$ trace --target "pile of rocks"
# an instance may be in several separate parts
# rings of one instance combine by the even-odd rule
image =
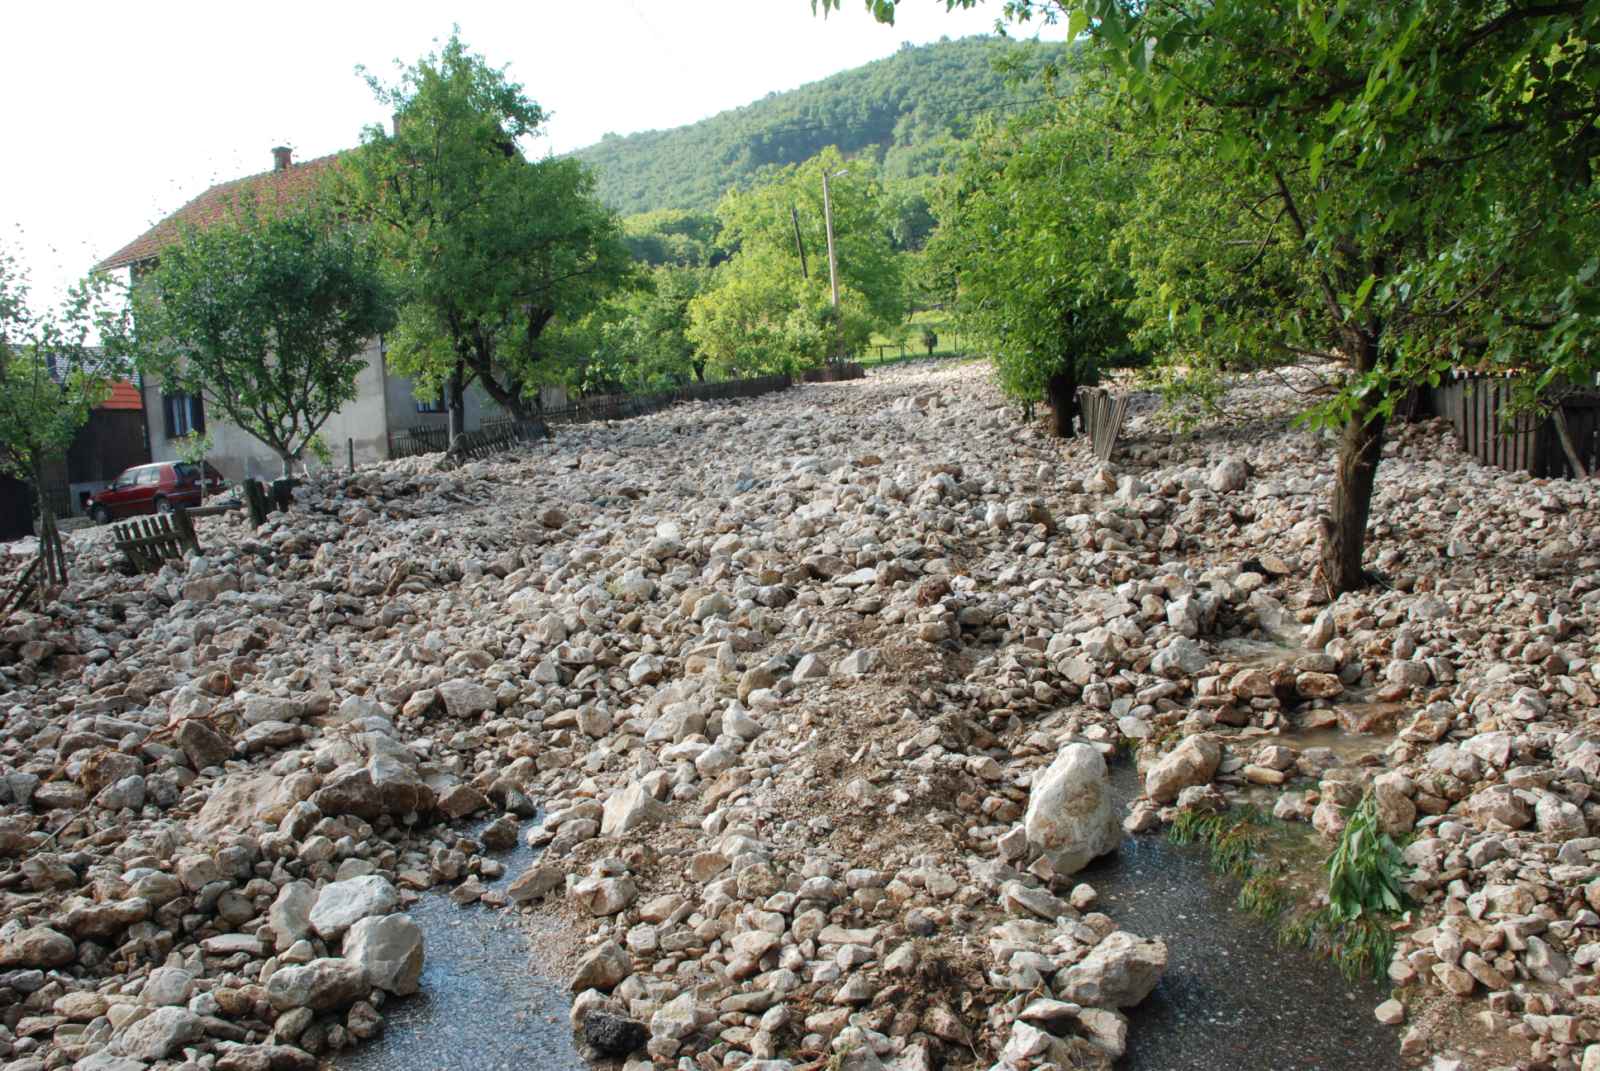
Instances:
[[[1572,1062],[1593,1035],[1596,840],[1589,839],[1599,743],[1581,728],[1595,704],[1600,492],[1478,468],[1432,424],[1402,429],[1387,449],[1373,524],[1373,562],[1389,586],[1321,605],[1310,581],[1331,445],[1288,424],[1294,395],[1269,381],[1244,383],[1233,398],[1252,423],[1174,439],[1138,406],[1118,465],[1018,428],[979,368],[922,368],[732,404],[687,405],[442,472],[420,458],[308,481],[291,512],[253,530],[239,517],[207,520],[206,554],[139,578],[121,574],[102,530],[74,536],[73,584],[51,616],[20,615],[0,635],[0,854],[12,860],[0,878],[0,1047],[12,1068],[299,1067],[379,1030],[385,1001],[415,989],[424,942],[405,910],[423,890],[565,918],[575,938],[574,1025],[596,1054],[690,1066],[778,1068],[825,1053],[853,1066],[1108,1066],[1127,1044],[1126,1010],[1150,993],[1167,961],[1163,941],[1124,933],[1075,875],[1130,830],[1154,829],[1180,810],[1268,792],[1276,813],[1337,833],[1345,805],[1371,788],[1391,829],[1408,833],[1419,910],[1393,967],[1414,1033],[1426,1001],[1487,989],[1483,1027],[1521,1036],[1531,1057]],[[1147,794],[1125,816],[1111,799],[1105,760],[1137,747]],[[542,850],[538,862],[499,893],[497,852],[525,835]],[[1358,754],[1336,745],[1342,731],[1388,730]]]

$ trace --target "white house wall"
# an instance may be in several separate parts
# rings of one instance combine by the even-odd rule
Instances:
[[[374,339],[365,353],[367,363],[356,378],[357,397],[329,418],[319,432],[333,452],[335,466],[345,465],[352,441],[357,464],[381,460],[388,457],[388,420],[385,376],[378,342]],[[273,478],[282,474],[282,462],[270,448],[228,421],[220,407],[209,403],[205,408],[206,426],[214,445],[208,460],[231,482],[247,477]],[[144,387],[144,401],[153,461],[177,460],[176,442],[166,436],[161,384],[158,378],[147,377]]]

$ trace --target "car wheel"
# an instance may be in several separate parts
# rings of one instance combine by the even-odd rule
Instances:
[[[104,525],[110,523],[111,516],[108,510],[102,505],[96,505],[91,512],[91,517],[97,524]]]
[[[158,496],[155,500],[154,505],[157,513],[172,513],[173,507],[169,500],[164,497]]]

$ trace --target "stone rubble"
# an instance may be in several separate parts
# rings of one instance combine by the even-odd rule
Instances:
[[[387,1001],[416,991],[426,946],[406,910],[424,890],[566,918],[580,944],[570,975],[574,1026],[593,1054],[641,1066],[790,1068],[825,1054],[846,1068],[1111,1066],[1168,959],[1162,939],[1124,933],[1075,873],[1130,832],[1156,829],[1183,808],[1249,799],[1331,837],[1367,790],[1404,849],[1417,902],[1389,973],[1397,996],[1374,1011],[1418,1061],[1436,1050],[1474,1066],[1600,1067],[1600,733],[1592,728],[1600,677],[1600,482],[1541,481],[1476,465],[1435,421],[1392,428],[1374,504],[1370,563],[1386,584],[1324,605],[1311,580],[1333,446],[1288,422],[1297,398],[1274,378],[1242,382],[1226,402],[1250,422],[1173,436],[1140,398],[1114,465],[1016,424],[980,367],[944,365],[564,430],[554,442],[442,472],[427,457],[310,479],[290,512],[252,530],[238,514],[202,521],[204,553],[140,578],[121,573],[104,529],[72,539],[72,585],[48,616],[20,612],[0,632],[0,1071],[301,1068],[377,1033]],[[1112,802],[1105,763],[1134,748],[1147,794],[1124,815]],[[498,893],[496,852],[523,836],[541,858]],[[1429,1011],[1462,1003],[1476,1037],[1436,1030]],[[1511,1039],[1515,1056],[1476,1056],[1477,1038]]]

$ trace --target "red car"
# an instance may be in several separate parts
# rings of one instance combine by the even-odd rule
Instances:
[[[204,489],[201,485],[201,467],[183,462],[159,462],[129,468],[120,474],[112,486],[91,494],[88,505],[89,514],[99,524],[134,515],[168,512],[177,507],[193,508],[200,505],[205,494],[213,494],[222,490],[225,483],[219,472],[207,463],[204,467]]]

